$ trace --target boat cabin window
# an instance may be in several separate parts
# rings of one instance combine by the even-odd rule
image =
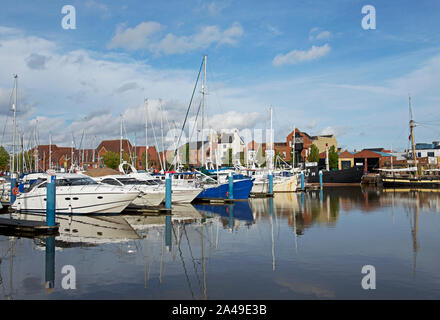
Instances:
[[[120,182],[115,179],[107,178],[108,179],[104,179],[100,182],[111,185],[119,186],[123,185]]]
[[[42,184],[37,187],[39,188],[46,188],[47,184],[47,182],[46,182],[42,183]]]
[[[144,184],[143,182],[133,178],[117,178],[118,181],[124,185],[140,185]]]
[[[68,178],[56,179],[56,186],[73,186],[90,185],[94,185],[98,183],[93,180],[93,179],[86,177],[82,177],[78,178]]]
[[[152,180],[143,180],[142,182],[141,180],[142,184],[147,185],[156,185],[156,186],[160,184],[160,181]]]
[[[31,190],[42,183],[43,182],[47,181],[47,180],[42,178],[38,178],[38,179],[32,181],[30,185],[26,190],[26,192]],[[38,186],[44,188],[46,187],[46,184],[42,185],[44,186]]]

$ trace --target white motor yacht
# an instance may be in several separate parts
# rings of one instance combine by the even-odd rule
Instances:
[[[97,213],[118,214],[124,210],[140,193],[137,189],[130,189],[102,184],[99,184],[88,176],[79,174],[67,173],[56,173],[56,213],[75,214],[92,214]],[[40,174],[38,178],[33,183],[17,196],[12,208],[18,211],[29,212],[46,212],[47,178],[50,175]]]
[[[191,203],[203,190],[203,188],[196,185],[195,179],[187,179],[190,177],[184,173],[175,173],[171,174],[172,180],[172,203]],[[125,174],[130,177],[143,181],[148,184],[155,184],[161,188],[162,188],[165,193],[165,175],[161,175],[153,176],[149,173],[144,171],[138,171],[130,164],[124,161],[119,167],[119,171]],[[124,172],[124,166],[129,166],[129,173]]]
[[[178,179],[176,178],[178,174],[172,174],[172,203],[191,203],[204,189],[196,186],[193,181],[186,181],[182,179]],[[132,173],[128,175],[135,177],[140,180],[147,181],[151,183],[155,183],[160,186],[165,190],[165,176],[160,176],[154,177],[147,173]]]
[[[165,198],[165,191],[163,187],[158,184],[154,181],[140,180],[135,178],[128,175],[106,175],[108,176],[94,177],[93,179],[98,182],[104,184],[116,186],[126,188],[130,190],[137,190],[141,192],[138,197],[133,200],[132,205],[136,206],[151,207],[159,206],[163,202]]]

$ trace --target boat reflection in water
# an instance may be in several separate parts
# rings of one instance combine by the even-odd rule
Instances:
[[[56,238],[57,246],[64,242],[66,245],[76,243],[87,243],[92,244],[117,242],[133,240],[142,238],[126,220],[123,216],[115,215],[106,216],[106,215],[93,216],[63,215],[56,215],[56,223],[59,223],[59,234]],[[20,219],[36,221],[46,221],[46,216],[42,214],[13,213],[14,219]]]
[[[216,216],[220,218],[220,220],[224,227],[227,227],[231,230],[235,229],[236,231],[240,225],[251,226],[254,222],[254,217],[250,206],[248,201],[237,201],[237,202],[225,205],[207,204],[195,204],[194,206],[196,209],[210,217],[214,217]]]

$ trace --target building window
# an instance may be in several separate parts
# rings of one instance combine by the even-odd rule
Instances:
[[[435,157],[434,152],[428,152],[428,157],[434,157],[434,155]]]
[[[418,152],[417,155],[419,158],[422,157],[421,154],[421,152]]]

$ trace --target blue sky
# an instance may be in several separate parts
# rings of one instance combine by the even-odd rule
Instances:
[[[439,90],[440,70],[440,3],[433,1],[362,1],[350,0],[328,1],[119,1],[84,0],[80,1],[25,1],[3,2],[0,17],[0,119],[5,124],[13,81],[12,74],[19,74],[19,121],[21,130],[30,133],[38,120],[40,143],[47,143],[49,131],[58,145],[69,145],[72,133],[78,137],[84,129],[88,137],[96,136],[97,140],[119,137],[119,114],[123,114],[127,136],[132,139],[135,131],[139,140],[143,139],[143,99],[150,98],[152,122],[157,126],[163,113],[167,122],[182,123],[203,54],[208,54],[208,89],[207,110],[209,125],[215,128],[266,128],[269,105],[274,107],[275,138],[281,142],[294,125],[312,135],[334,133],[340,146],[349,150],[380,146],[404,149],[408,144],[408,92],[412,95],[415,120],[421,123],[416,132],[417,142],[440,140]],[[61,9],[66,3],[76,8],[76,30],[63,30]],[[364,30],[361,26],[363,5],[373,5],[376,10],[376,30]],[[164,109],[158,108],[161,98]]]

